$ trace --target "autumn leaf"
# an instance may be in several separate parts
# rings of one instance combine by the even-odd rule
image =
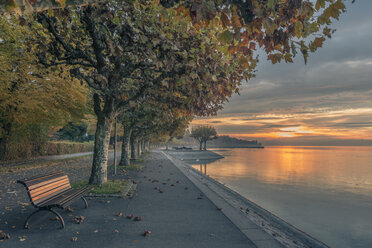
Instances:
[[[74,212],[74,209],[72,207],[68,206],[65,210],[67,212]]]
[[[136,216],[134,219],[134,221],[141,221],[142,220],[141,216]]]
[[[74,223],[79,224],[83,223],[83,222],[85,218],[84,216],[75,216],[72,220]]]
[[[228,43],[228,44],[233,42],[233,35],[230,31],[226,30],[224,31],[218,35],[218,40],[223,43]]]
[[[10,235],[6,233],[4,233],[1,229],[0,231],[0,240],[9,239],[10,239]]]

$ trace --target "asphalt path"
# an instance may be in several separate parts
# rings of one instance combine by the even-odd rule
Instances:
[[[210,248],[221,248],[256,247],[190,180],[161,153],[152,151],[144,162],[144,170],[140,172],[131,172],[127,176],[121,169],[118,177],[124,178],[131,177],[137,184],[137,190],[132,199],[114,198],[88,198],[89,206],[88,210],[83,208],[83,202],[79,200],[72,205],[74,212],[65,212],[59,210],[66,222],[66,228],[62,230],[57,228],[60,224],[48,213],[40,213],[31,219],[30,230],[23,229],[23,220],[35,209],[20,202],[9,210],[2,206],[0,216],[0,230],[10,234],[10,239],[0,242],[0,247],[25,247],[29,248],[56,247],[106,247],[177,248]],[[76,224],[71,220],[76,216],[84,216],[84,223]],[[139,216],[140,221],[126,218],[127,215]],[[17,189],[19,195],[27,194],[20,189]],[[149,235],[142,235],[146,230]]]

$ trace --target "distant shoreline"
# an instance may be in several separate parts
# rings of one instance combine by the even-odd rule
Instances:
[[[236,145],[233,145],[229,146],[211,146],[208,148],[257,148],[262,149],[265,147],[261,145],[262,146],[256,145],[258,146],[247,146],[241,145],[243,146]]]

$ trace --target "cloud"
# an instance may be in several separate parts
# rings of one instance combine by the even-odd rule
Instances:
[[[267,142],[285,144],[316,144],[317,140],[321,144],[348,144],[356,144],[358,139],[361,144],[369,144],[366,140],[372,140],[372,16],[369,12],[372,8],[372,1],[356,1],[355,5],[347,3],[347,12],[341,16],[339,22],[335,22],[334,26],[337,30],[332,39],[326,41],[323,48],[311,55],[306,66],[301,56],[297,56],[293,64],[284,63],[272,65],[266,58],[262,51],[259,52],[260,60],[257,69],[256,77],[245,83],[241,86],[240,95],[234,95],[217,116],[209,119],[196,119],[195,123],[202,122],[215,125],[220,133],[247,138],[260,138]],[[286,138],[282,137],[289,134],[293,136]]]

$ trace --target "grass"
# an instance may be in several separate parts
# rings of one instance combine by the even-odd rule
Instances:
[[[94,187],[90,192],[90,193],[95,194],[120,194],[124,191],[128,184],[128,180],[109,180],[104,184],[100,186],[94,186]],[[75,188],[80,188],[84,187],[88,185],[88,180],[81,180],[72,183],[72,187]]]
[[[143,168],[143,166],[137,163],[133,163],[127,166],[119,166],[119,168],[127,170],[137,171],[141,171]]]
[[[76,144],[74,145],[78,144],[79,146],[79,144],[90,145],[94,145],[94,141],[78,142],[71,141],[65,140],[61,140],[63,141],[48,141],[48,143],[63,144],[72,145]]]
[[[131,162],[131,164],[127,166],[117,165],[118,170],[119,169],[123,169],[129,171],[127,170],[134,171],[142,171],[143,167],[144,166],[140,164],[139,165],[138,160],[136,160],[136,163]],[[108,169],[113,169],[114,167],[114,165],[110,165],[109,164]]]

